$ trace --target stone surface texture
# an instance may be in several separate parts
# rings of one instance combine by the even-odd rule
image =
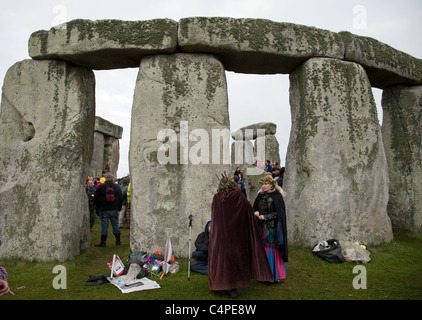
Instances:
[[[229,122],[226,80],[224,69],[220,62],[211,55],[197,54],[177,54],[173,55],[157,55],[144,58],[141,63],[137,80],[133,102],[130,147],[130,169],[133,194],[131,201],[132,214],[131,229],[131,251],[153,251],[164,248],[167,237],[171,238],[174,256],[187,256],[189,235],[188,216],[193,215],[192,237],[204,231],[205,223],[211,219],[211,203],[218,186],[217,174],[231,171],[231,166],[223,164],[223,159],[219,159],[219,164],[212,164],[212,155],[216,150],[212,150],[212,130],[226,130],[229,138]],[[176,151],[176,163],[162,163],[157,150],[166,146]],[[209,145],[209,163],[194,163],[197,156],[208,151],[203,149],[199,150],[194,148],[201,142],[207,143],[208,139]],[[175,140],[170,137],[160,141],[156,138],[161,130],[173,130]],[[207,135],[195,136],[196,128]]]
[[[365,68],[372,86],[382,88],[394,85],[409,85],[422,84],[422,60],[393,48],[372,38],[355,35],[349,32],[334,32],[309,26],[261,19],[244,19],[225,17],[190,17],[181,19],[177,22],[169,19],[157,19],[142,21],[100,20],[95,21],[79,19],[70,21],[47,30],[36,31],[30,37],[28,47],[30,57],[37,59],[56,59],[68,61],[74,64],[93,69],[108,69],[138,67],[143,56],[166,53],[185,52],[209,53],[215,54],[223,64],[226,70],[243,73],[262,74],[288,74],[306,60],[313,57],[329,57],[359,63]]]
[[[277,130],[277,126],[275,123],[269,122],[260,122],[262,123],[258,123],[246,126],[232,131],[231,135],[234,141],[235,140],[252,140],[257,138],[258,136],[258,130],[266,130],[264,131],[259,131],[265,134],[262,135],[275,135]]]
[[[355,35],[349,32],[339,32],[343,39],[345,50],[344,60],[351,61],[358,63],[364,67],[370,80],[371,86],[383,89],[393,85],[406,84],[421,84],[422,78],[422,60],[415,58],[408,54],[393,48],[386,44],[372,38]]]
[[[134,67],[138,67],[143,56],[152,54],[171,53],[175,51],[177,44],[177,22],[169,19],[157,19],[142,21],[102,20],[90,20],[76,19],[52,28],[48,31],[42,30],[34,32],[29,38],[29,56],[34,59],[56,59],[68,61],[77,65],[98,70]]]
[[[382,130],[386,156],[388,161],[390,182],[390,194],[388,210],[394,228],[411,230],[418,232],[422,231],[422,118],[422,86],[406,87],[408,86],[398,86],[384,90],[382,98],[383,114],[383,123]]]
[[[6,73],[2,93],[0,127],[0,228],[5,241],[0,250],[0,258],[8,258],[17,257],[29,260],[65,260],[73,258],[89,247],[90,241],[87,198],[83,188],[88,171],[88,164],[92,156],[95,109],[94,91],[95,81],[92,70],[72,66],[65,62],[25,60],[14,65]]]
[[[286,171],[283,188],[289,194],[285,199],[288,212],[288,235],[291,242],[312,245],[324,240],[335,238],[340,240],[359,241],[366,243],[378,243],[391,241],[393,236],[390,219],[387,214],[388,190],[388,171],[379,123],[377,118],[376,107],[366,73],[359,64],[324,58],[314,58],[309,60],[290,75],[290,99],[292,119],[292,126],[286,161]]]
[[[116,179],[120,157],[119,150],[120,146],[119,139],[122,139],[123,128],[97,116],[95,119],[94,149],[89,171],[89,175],[93,177],[100,177],[108,173],[112,173]]]
[[[178,38],[179,45],[183,52],[204,52],[216,54],[222,62],[227,70],[243,73],[265,74],[288,73],[304,60],[316,56],[322,56],[342,59],[344,55],[344,47],[340,36],[336,33],[326,30],[296,24],[275,22],[263,19],[240,19],[221,17],[208,18],[202,17],[183,18],[179,21]]]

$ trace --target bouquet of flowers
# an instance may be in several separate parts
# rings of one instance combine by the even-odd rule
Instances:
[[[160,264],[154,259],[153,260],[152,256],[148,256],[145,261],[143,267],[144,271],[145,269],[146,276],[152,275],[156,277],[159,277],[159,272],[161,268]]]

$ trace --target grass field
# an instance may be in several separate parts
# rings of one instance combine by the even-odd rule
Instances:
[[[289,261],[287,265],[287,278],[277,285],[268,286],[253,280],[248,287],[240,288],[241,295],[238,300],[400,300],[422,300],[422,235],[406,232],[396,232],[394,239],[391,243],[370,247],[372,261],[363,265],[366,271],[367,289],[353,289],[353,279],[364,274],[360,272],[352,273],[356,264],[347,263],[339,264],[331,264],[313,255],[310,248],[306,247],[289,246]],[[188,263],[186,258],[176,260],[180,265],[180,271],[175,274],[167,274],[162,280],[152,277],[151,279],[157,281],[162,288],[123,294],[115,287],[109,283],[96,286],[84,286],[89,275],[110,274],[107,264],[115,253],[125,262],[130,253],[129,244],[129,230],[122,229],[122,246],[115,246],[113,237],[109,236],[106,248],[97,248],[92,245],[99,241],[99,225],[97,221],[92,234],[92,244],[88,251],[74,259],[64,263],[56,262],[45,263],[16,260],[2,260],[0,264],[7,269],[10,288],[16,295],[1,296],[0,300],[219,300],[231,298],[209,291],[207,276],[191,272],[189,281],[187,269]],[[54,289],[53,280],[58,274],[53,273],[53,269],[58,263],[66,267],[66,289]]]

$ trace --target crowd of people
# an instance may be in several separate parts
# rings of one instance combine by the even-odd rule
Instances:
[[[191,265],[202,269],[201,273],[208,274],[210,290],[221,292],[235,298],[240,295],[238,288],[248,285],[252,278],[267,284],[274,284],[287,277],[285,264],[288,260],[288,254],[285,206],[283,198],[285,194],[282,189],[284,172],[284,167],[266,160],[265,175],[259,182],[261,186],[253,205],[247,200],[243,172],[238,166],[232,177],[222,176],[212,201],[211,220],[207,222],[204,232],[199,235],[195,243],[196,247],[193,257],[199,262]],[[88,203],[91,230],[97,218],[101,224],[100,242],[94,245],[98,247],[106,247],[109,223],[111,223],[116,245],[120,245],[120,228],[130,227],[130,213],[131,185],[129,176],[116,180],[112,174],[108,174],[104,177],[98,178],[88,177],[85,187]],[[13,294],[8,285],[6,270],[0,266],[0,296],[8,293]],[[0,246],[3,241],[0,229]]]
[[[280,178],[276,180],[272,175],[272,170],[267,172],[260,180],[261,187],[252,206],[242,191],[242,187],[235,177],[241,175],[241,169],[237,168],[233,177],[222,176],[217,191],[212,201],[211,220],[208,233],[205,231],[209,245],[207,254],[208,260],[208,272],[209,286],[211,290],[223,293],[235,298],[240,295],[239,288],[248,285],[252,278],[267,284],[275,284],[286,278],[286,271],[285,264],[288,260],[286,217],[285,205],[283,198],[284,192],[277,182]],[[196,256],[200,255],[195,251]]]
[[[287,232],[283,185],[284,168],[267,160],[265,168],[265,176],[259,180],[261,187],[252,205],[247,199],[246,194],[245,180],[242,169],[237,167],[232,177],[222,176],[217,191],[212,202],[211,221],[207,222],[205,229],[198,237],[195,243],[196,249],[192,256],[197,260],[191,265],[192,270],[208,275],[210,290],[227,294],[234,299],[240,295],[239,288],[248,285],[252,278],[267,284],[275,284],[286,278],[286,269],[285,264],[288,260]],[[120,245],[119,212],[125,204],[126,208],[125,213],[128,217],[124,221],[130,221],[130,210],[128,215],[127,206],[130,209],[130,178],[126,177],[115,182],[113,175],[109,174],[103,179],[87,179],[86,191],[89,201],[89,206],[91,221],[91,229],[95,219],[94,214],[100,218],[101,224],[101,240],[94,246],[105,247],[108,235],[108,226],[111,221],[112,231],[116,239],[116,245]]]
[[[96,247],[105,247],[108,236],[108,227],[110,222],[112,227],[112,232],[116,240],[116,245],[120,245],[120,228],[129,228],[131,214],[130,210],[131,196],[131,191],[130,176],[115,180],[113,175],[109,172],[105,177],[95,178],[88,177],[85,188],[89,203],[90,229],[92,229],[96,219],[99,218],[101,225],[101,235],[100,242],[95,244]]]
[[[276,185],[282,188],[285,169],[285,167],[281,167],[279,163],[274,161],[272,164],[270,160],[266,160],[264,165],[260,166],[265,172],[266,176],[270,174],[276,183]],[[245,196],[247,195],[246,190],[245,183],[245,179],[243,174],[243,170],[239,167],[237,167],[233,175],[234,182],[235,182],[244,194]],[[256,162],[255,165],[257,166]]]
[[[286,194],[282,188],[284,172],[284,168],[275,163],[271,164],[270,161],[266,161],[265,174],[259,181],[261,186],[252,205],[246,198],[243,171],[238,166],[232,177],[222,176],[216,193],[212,202],[211,221],[207,222],[204,232],[200,233],[195,242],[196,249],[191,256],[196,259],[191,265],[191,270],[208,275],[210,289],[236,298],[240,295],[239,288],[248,285],[252,278],[267,284],[276,284],[287,277],[285,264],[288,260],[286,213],[284,201]]]

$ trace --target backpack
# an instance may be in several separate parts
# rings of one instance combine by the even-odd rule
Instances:
[[[115,199],[114,194],[114,190],[112,186],[108,185],[107,184],[106,193],[106,201],[109,202],[114,202]]]

